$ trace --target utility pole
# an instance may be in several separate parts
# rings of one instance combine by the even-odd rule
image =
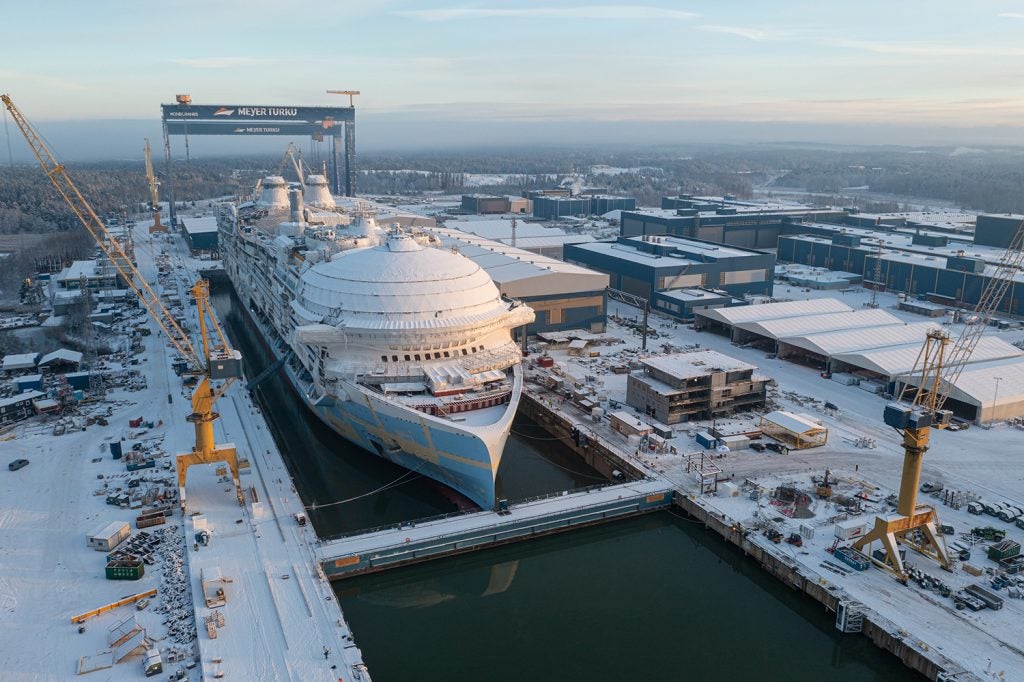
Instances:
[[[989,421],[989,428],[991,429],[996,420],[996,404],[998,396],[999,383],[1000,383],[1003,377],[994,377],[995,385],[991,417]]]

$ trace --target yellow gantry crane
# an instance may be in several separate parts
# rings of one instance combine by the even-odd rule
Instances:
[[[18,126],[48,178],[116,269],[121,278],[133,291],[177,351],[187,362],[192,373],[202,377],[192,394],[192,411],[186,419],[195,426],[195,444],[191,452],[177,455],[178,485],[183,489],[188,466],[199,463],[226,462],[231,471],[241,503],[243,499],[239,485],[237,455],[233,445],[216,445],[214,437],[213,422],[220,416],[214,410],[215,403],[241,375],[241,354],[231,348],[211,309],[208,282],[200,278],[189,291],[196,300],[203,354],[196,351],[187,333],[167,309],[117,241],[74,184],[63,165],[58,162],[39,134],[14,104],[8,94],[3,94],[0,99]],[[217,337],[211,342],[210,327]]]
[[[884,422],[901,432],[904,451],[904,460],[896,513],[876,517],[873,529],[854,543],[854,548],[859,550],[876,541],[881,542],[887,558],[879,563],[903,582],[907,577],[896,545],[900,542],[950,568],[950,563],[944,544],[936,532],[937,517],[933,507],[917,504],[917,495],[924,453],[928,450],[931,428],[945,428],[951,422],[952,412],[942,409],[1014,278],[1021,270],[1024,263],[1024,222],[1022,222],[987,283],[973,314],[954,343],[949,334],[939,329],[929,331],[912,371],[896,394],[897,400],[909,399],[909,405],[899,402],[888,403],[884,412]],[[993,402],[992,416],[997,408]]]
[[[166,232],[168,228],[161,223],[160,206],[158,196],[158,182],[155,175],[152,162],[150,144],[148,138],[145,138],[144,154],[145,158],[146,175],[150,191],[150,210],[152,214],[153,223],[149,229],[150,233]]]

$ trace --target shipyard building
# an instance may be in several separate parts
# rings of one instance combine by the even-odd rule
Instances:
[[[664,424],[670,425],[689,421],[713,419],[741,411],[765,406],[767,377],[755,375],[756,367],[714,351],[702,351],[649,357],[641,360],[642,370],[631,373],[627,379],[627,404]]]
[[[936,323],[925,321],[908,324],[886,311],[877,309],[855,309],[836,299],[812,299],[736,307],[701,310],[696,313],[695,330],[727,335],[734,343],[759,348],[790,361],[820,370],[824,377],[843,384],[856,386],[870,393],[892,396],[899,382],[909,382],[928,331],[936,328]],[[986,421],[995,413],[1000,419],[1024,416],[1024,401],[1014,385],[1006,384],[1001,397],[996,387],[1004,378],[1015,377],[1024,371],[1024,351],[999,338],[987,336],[980,340],[963,372],[952,387],[946,407],[963,419]]]
[[[806,220],[841,222],[847,213],[839,209],[824,209],[775,203],[738,201],[730,197],[695,197],[688,195],[663,198],[662,209],[624,210],[621,216],[620,232],[621,236],[668,235],[696,239],[744,248],[763,249],[775,249],[780,235],[800,232],[800,223]]]
[[[594,332],[604,332],[606,317],[605,294],[609,279],[606,274],[534,253],[449,227],[423,227],[424,231],[435,234],[446,247],[454,249],[475,262],[489,274],[501,293],[510,298],[523,301],[534,310],[537,319],[528,326],[528,334],[571,329],[582,329]]]
[[[854,274],[861,277],[865,287],[906,294],[939,304],[972,309],[978,304],[982,293],[996,271],[996,266],[1004,253],[1004,248],[936,234],[902,234],[816,223],[804,224],[804,234],[782,235],[778,241],[778,261],[825,268]],[[996,312],[1014,315],[1024,315],[1024,274],[1017,273]],[[993,234],[983,227],[981,241],[995,241],[1001,233]]]
[[[566,261],[609,274],[612,287],[650,300],[652,306],[677,317],[689,318],[697,308],[729,305],[746,295],[772,295],[775,258],[772,254],[693,239],[673,236],[641,236],[637,237],[620,237],[615,241],[565,245]]]
[[[461,210],[466,213],[481,214],[529,214],[532,210],[532,202],[529,198],[499,195],[470,194],[461,196]]]
[[[571,234],[558,227],[550,227],[534,222],[525,222],[521,220],[501,219],[470,219],[463,220],[446,220],[445,226],[521,249],[552,258],[561,260],[565,244],[587,243],[595,241],[593,236],[582,234]]]

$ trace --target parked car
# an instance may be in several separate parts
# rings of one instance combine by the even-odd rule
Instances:
[[[28,459],[17,459],[9,463],[8,467],[10,471],[15,471],[25,467],[30,463]]]
[[[924,493],[934,493],[942,491],[944,488],[943,484],[939,483],[925,482],[920,486],[920,491]]]
[[[781,444],[773,442],[765,443],[765,447],[768,449],[781,454],[788,454],[788,448]]]
[[[766,450],[766,446],[760,443],[752,442],[749,446],[751,449],[757,452],[763,452]]]

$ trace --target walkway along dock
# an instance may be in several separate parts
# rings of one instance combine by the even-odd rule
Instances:
[[[371,532],[339,537],[322,543],[317,553],[325,575],[333,580],[477,550],[667,508],[673,498],[672,487],[664,481],[645,480],[637,482],[609,485],[574,493],[557,495],[514,505],[504,513],[485,511],[399,525]]]

